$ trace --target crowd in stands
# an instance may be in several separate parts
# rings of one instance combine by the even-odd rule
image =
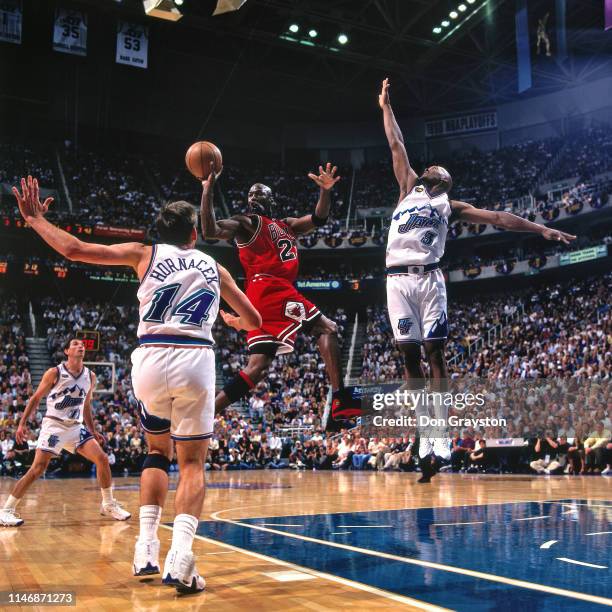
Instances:
[[[94,225],[105,224],[123,227],[137,227],[150,228],[159,209],[160,200],[154,192],[151,184],[147,182],[144,168],[137,160],[118,153],[79,150],[78,152],[67,148],[62,156],[65,178],[73,205],[73,212],[68,216],[71,221]]]
[[[547,182],[552,182],[575,177],[580,182],[591,181],[595,176],[612,171],[612,128],[603,126],[592,127],[580,132],[573,134],[571,140],[567,140],[556,163],[554,168],[546,178]]]
[[[19,305],[14,297],[2,295],[0,303],[0,473],[11,473],[15,468],[15,462],[19,459],[13,436],[19,417],[32,393],[32,384],[28,357],[25,345],[25,329],[21,318]]]

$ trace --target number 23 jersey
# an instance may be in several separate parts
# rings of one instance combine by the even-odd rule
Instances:
[[[209,345],[213,344],[212,327],[218,315],[220,292],[220,283],[217,262],[210,256],[196,249],[189,249],[167,244],[157,244],[152,247],[151,260],[137,292],[139,303],[139,318],[138,335],[140,343],[202,344]]]
[[[237,242],[240,260],[246,275],[247,283],[249,285],[255,276],[260,275],[281,278],[293,283],[297,278],[299,265],[296,238],[290,227],[284,221],[253,214],[251,218],[256,228],[252,237],[245,243]]]
[[[438,263],[443,256],[448,228],[448,221],[451,214],[451,208],[447,193],[431,197],[423,185],[416,185],[398,205],[394,211],[390,223],[386,253],[386,267],[409,265],[422,265]]]

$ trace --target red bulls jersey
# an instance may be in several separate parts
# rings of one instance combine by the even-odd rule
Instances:
[[[252,219],[256,227],[255,232],[249,241],[245,243],[236,242],[239,249],[239,257],[246,275],[247,285],[258,274],[281,278],[293,283],[297,277],[299,264],[298,259],[298,252],[295,234],[285,222],[259,215],[252,215]]]

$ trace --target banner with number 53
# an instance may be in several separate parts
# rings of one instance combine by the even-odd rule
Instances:
[[[148,57],[148,27],[143,25],[119,21],[117,33],[116,60],[117,63],[134,66],[146,69]]]
[[[80,11],[58,8],[56,11],[53,36],[53,49],[60,52],[69,53],[84,56],[86,55],[87,39],[87,18],[86,14]]]

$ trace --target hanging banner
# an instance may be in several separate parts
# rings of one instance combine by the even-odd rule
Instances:
[[[21,44],[22,28],[22,9],[21,0],[2,0],[0,3],[0,41],[11,42],[17,44]]]
[[[425,138],[447,137],[458,134],[497,129],[497,111],[482,112],[455,116],[427,121],[425,123]]]
[[[116,62],[122,64],[134,66],[146,69],[148,64],[148,27],[143,25],[123,22],[118,23],[116,54]]]
[[[78,11],[68,9],[58,8],[56,12],[53,35],[53,48],[55,51],[83,56],[86,56],[87,40],[87,17],[85,13]]]

